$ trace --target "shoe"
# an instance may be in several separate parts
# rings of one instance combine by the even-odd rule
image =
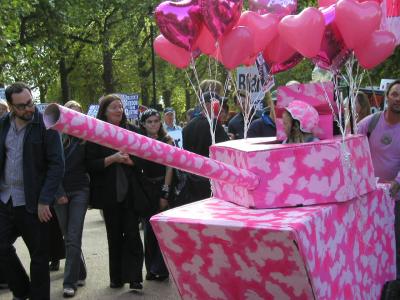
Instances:
[[[64,288],[63,291],[63,297],[66,298],[70,298],[75,296],[75,290],[72,288]]]
[[[143,287],[141,283],[139,282],[131,282],[130,285],[130,289],[139,290],[143,289]]]
[[[149,272],[150,273],[147,273],[145,278],[147,279],[145,280],[152,281],[154,280],[159,281],[163,281],[169,277],[169,275],[160,275]]]
[[[52,271],[58,271],[60,268],[60,261],[58,260],[53,260],[55,261],[51,261],[49,266],[49,270]]]
[[[86,282],[85,283],[85,279],[82,279],[77,281],[77,286],[81,287],[85,286]]]
[[[110,288],[117,289],[117,288],[121,288],[125,285],[123,283],[119,282],[110,282]]]

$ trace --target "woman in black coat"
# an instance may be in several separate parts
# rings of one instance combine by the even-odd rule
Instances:
[[[136,175],[134,163],[128,154],[120,152],[92,143],[87,143],[86,149],[87,153],[87,165],[90,177],[90,207],[102,209],[106,227],[109,251],[109,271],[111,288],[121,288],[125,283],[129,283],[131,289],[142,289],[143,247],[139,231],[139,220],[133,208],[135,193],[132,183],[132,177]],[[97,118],[117,126],[134,131],[138,130],[132,125],[128,124],[122,102],[116,95],[107,95],[101,99]]]

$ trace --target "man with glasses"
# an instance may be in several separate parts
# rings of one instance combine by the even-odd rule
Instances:
[[[46,130],[43,122],[42,115],[34,105],[30,88],[25,83],[14,83],[5,89],[6,99],[11,111],[8,115],[0,120],[0,267],[5,273],[10,289],[13,293],[15,299],[50,299],[50,280],[48,263],[49,259],[48,221],[52,218],[49,206],[53,203],[56,192],[62,180],[64,169],[64,162],[62,146],[60,135],[52,130]],[[16,253],[13,244],[18,236],[22,236],[31,256],[30,273],[30,280]]]

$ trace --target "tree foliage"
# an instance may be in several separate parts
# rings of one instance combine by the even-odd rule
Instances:
[[[193,107],[197,101],[190,81],[198,85],[192,69],[178,70],[156,56],[155,61],[156,91],[156,99],[154,99],[152,88],[152,41],[159,33],[151,13],[160,1],[146,0],[139,1],[125,0],[12,0],[2,1],[0,19],[0,82],[7,84],[17,80],[24,80],[40,91],[40,100],[50,102],[57,101],[63,103],[70,99],[74,99],[86,105],[96,102],[104,94],[114,92],[139,93],[142,103],[148,106],[159,101],[161,95],[166,106],[174,106],[179,114],[183,114],[189,107]],[[400,51],[398,47],[395,54],[383,64],[369,72],[370,76],[366,76],[364,85],[377,84],[381,78],[391,78],[400,77]],[[309,60],[305,60],[297,66],[276,76],[276,84],[281,85],[290,80],[310,82],[313,65]],[[209,58],[203,56],[196,59],[196,69],[199,79],[216,78],[224,82],[228,73],[220,67],[211,75]],[[308,6],[316,6],[316,0],[302,0],[298,2],[299,11]]]

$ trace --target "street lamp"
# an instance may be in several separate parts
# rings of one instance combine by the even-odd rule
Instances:
[[[156,108],[157,103],[156,90],[156,85],[155,68],[155,64],[154,43],[154,32],[153,19],[152,21],[153,15],[153,11],[152,7],[149,7],[150,25],[150,29],[151,49],[151,53],[152,73],[152,86],[153,90],[152,107],[155,108]]]

